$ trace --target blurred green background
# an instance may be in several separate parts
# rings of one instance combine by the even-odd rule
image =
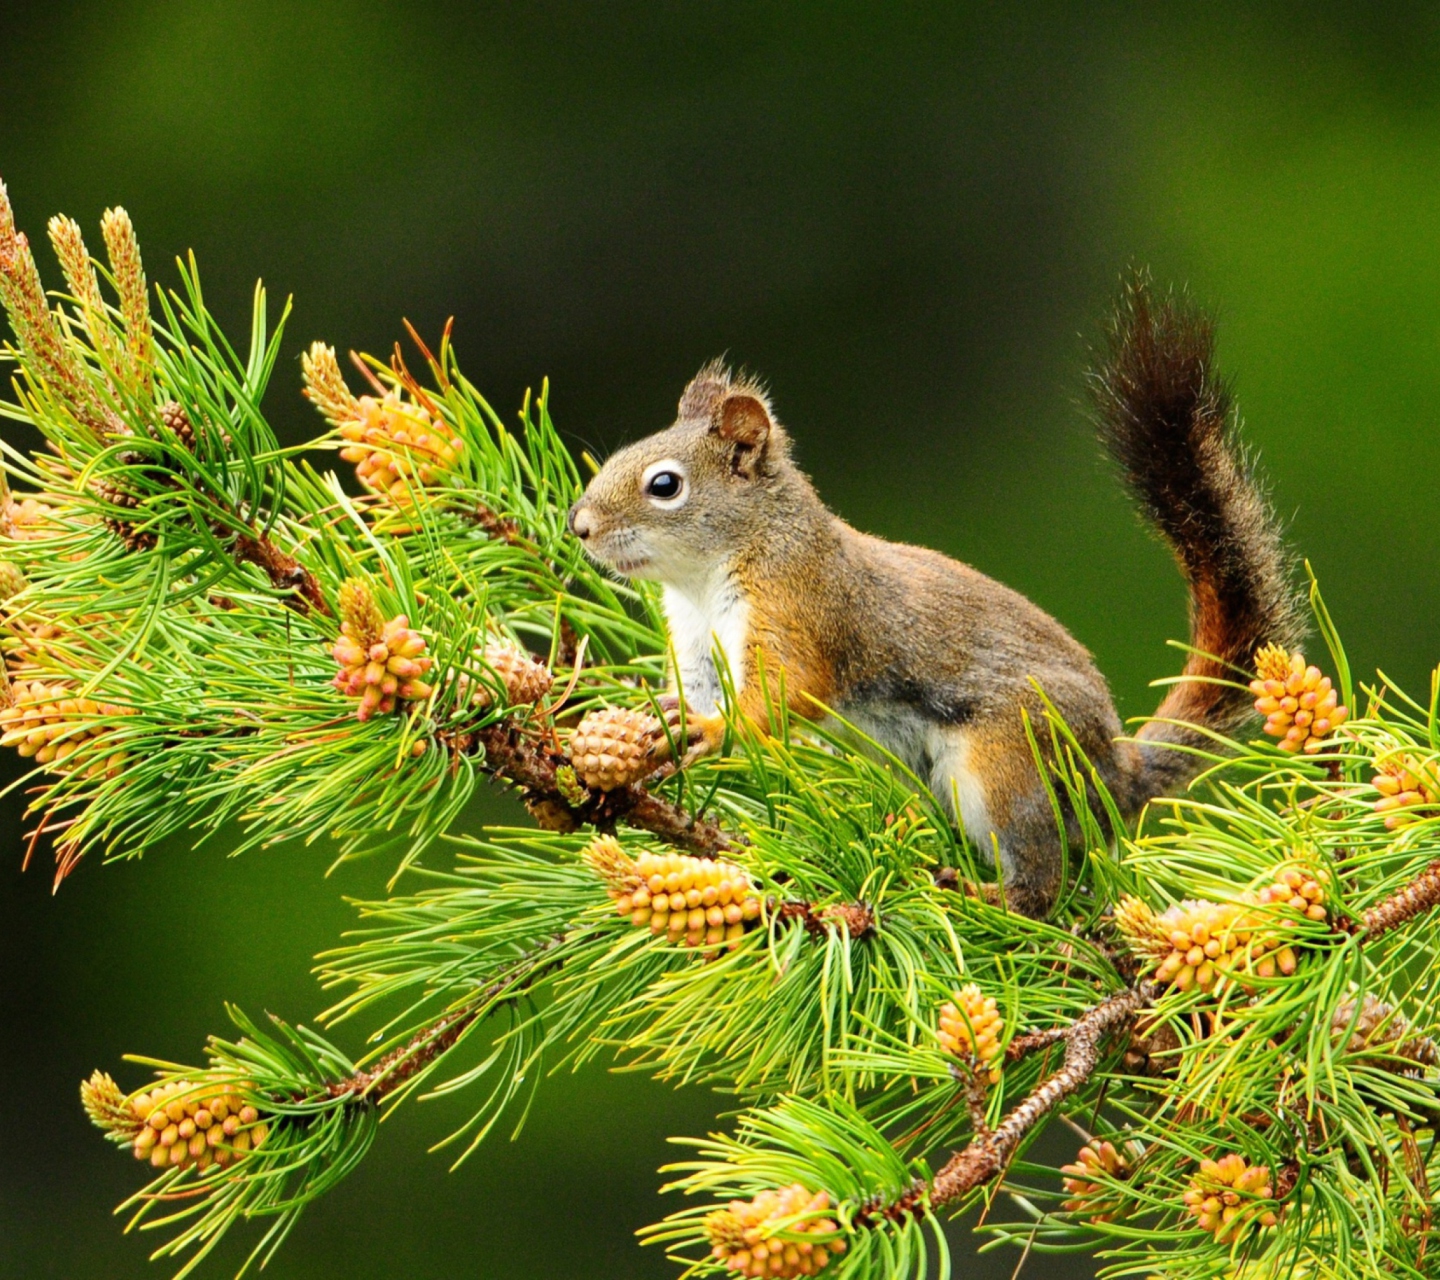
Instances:
[[[268,408],[288,440],[319,429],[299,395],[298,350],[316,336],[345,347],[387,351],[405,316],[431,336],[451,313],[467,372],[501,408],[549,374],[559,423],[596,454],[666,423],[687,375],[720,351],[764,373],[824,496],[862,528],[943,548],[1030,594],[1093,648],[1126,715],[1154,706],[1147,680],[1176,670],[1185,594],[1165,552],[1142,531],[1101,462],[1078,407],[1086,346],[1127,262],[1143,263],[1219,309],[1221,353],[1297,544],[1312,561],[1356,663],[1423,693],[1440,648],[1437,476],[1440,472],[1440,12],[1432,5],[1012,6],[688,3],[684,4],[77,3],[17,4],[0,4],[0,173],[33,240],[61,209],[92,229],[108,203],[131,210],[154,278],[173,282],[173,255],[194,247],[215,309],[239,336],[255,277],[297,303]],[[23,876],[20,799],[0,808],[0,1277],[161,1277],[108,1211],[139,1182],[137,1170],[87,1127],[76,1101],[79,1078],[134,1051],[193,1061],[227,1000],[304,1020],[323,1005],[307,965],[351,920],[340,894],[378,892],[389,867],[360,864],[325,879],[326,849],[283,849],[237,859],[174,847],[131,866],[88,864],[52,899],[44,856]],[[703,1131],[724,1100],[594,1071],[547,1084],[518,1143],[494,1139],[458,1174],[424,1149],[464,1116],[463,1098],[405,1108],[356,1176],[308,1213],[269,1273],[278,1278],[673,1276],[630,1232],[665,1211],[655,1192],[667,1134]],[[964,1273],[1009,1276],[1016,1257],[1000,1253]],[[1047,1275],[1091,1273],[1084,1261],[1030,1260]]]

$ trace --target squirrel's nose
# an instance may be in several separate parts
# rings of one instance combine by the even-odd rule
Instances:
[[[589,510],[578,501],[569,511],[567,523],[570,531],[583,541],[589,537],[592,531],[592,520]]]

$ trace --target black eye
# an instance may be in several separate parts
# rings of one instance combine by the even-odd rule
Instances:
[[[645,486],[645,491],[648,496],[663,500],[671,499],[679,495],[683,487],[683,479],[677,472],[662,470],[650,477]]]

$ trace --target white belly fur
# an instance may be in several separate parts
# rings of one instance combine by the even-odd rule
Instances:
[[[688,706],[701,715],[710,715],[720,710],[721,686],[713,655],[717,645],[723,654],[737,695],[744,680],[746,638],[748,633],[748,607],[729,573],[717,573],[707,580],[683,588],[667,583],[663,590],[663,602],[679,685]]]
[[[970,742],[964,728],[939,725],[916,714],[912,708],[892,703],[869,704],[844,708],[843,714],[857,728],[899,758],[922,780],[982,854],[993,857],[992,825],[980,779],[969,767]]]

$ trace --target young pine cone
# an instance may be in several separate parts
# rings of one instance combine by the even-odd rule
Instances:
[[[223,1089],[176,1080],[127,1098],[109,1076],[97,1071],[81,1087],[82,1101],[93,1122],[113,1140],[130,1145],[136,1160],[147,1160],[156,1169],[193,1167],[203,1172],[213,1164],[222,1168],[263,1145],[271,1126],[232,1086]]]
[[[103,740],[116,717],[125,714],[125,709],[74,696],[74,690],[62,682],[48,683],[32,680],[17,680],[10,688],[10,705],[0,709],[0,746],[14,747],[23,758],[34,758],[37,764],[69,768],[83,767],[87,777],[117,776],[125,764],[123,749],[106,750]]]
[[[1000,1042],[1004,1031],[1003,1021],[994,997],[985,996],[978,985],[971,983],[955,992],[952,1000],[941,1005],[938,1016],[938,1039],[945,1051],[965,1061],[973,1061],[986,1072],[991,1083],[998,1082],[1004,1051]]]
[[[1274,1226],[1278,1220],[1273,1201],[1273,1190],[1269,1170],[1262,1166],[1249,1165],[1240,1154],[1231,1153],[1218,1160],[1203,1159],[1183,1197],[1184,1203],[1203,1229],[1211,1232],[1221,1243],[1228,1243],[1249,1225]]]
[[[829,1207],[829,1196],[824,1191],[813,1193],[797,1182],[777,1190],[764,1190],[748,1201],[736,1200],[708,1215],[704,1224],[713,1255],[727,1270],[745,1277],[772,1277],[780,1279],[817,1275],[825,1268],[833,1256],[844,1251],[847,1243],[836,1235],[839,1229],[834,1220],[821,1216]],[[806,1239],[813,1236],[823,1237],[821,1241]]]
[[[424,655],[426,643],[423,637],[409,628],[407,615],[402,614],[385,622],[370,592],[364,584],[352,578],[340,590],[341,636],[331,650],[341,669],[331,682],[339,691],[361,699],[356,718],[364,722],[377,712],[393,712],[399,699],[418,701],[429,697],[433,689],[419,678],[428,671],[434,660]]]
[[[1257,696],[1255,707],[1266,719],[1263,732],[1281,739],[1279,746],[1284,751],[1311,753],[1319,751],[1325,738],[1348,717],[1348,709],[1338,704],[1338,695],[1330,679],[1313,666],[1307,666],[1301,653],[1288,654],[1280,646],[1268,645],[1257,651],[1255,658],[1258,678],[1249,687]]]
[[[571,762],[579,778],[588,788],[609,791],[640,781],[654,771],[669,755],[669,744],[663,722],[648,713],[617,707],[607,707],[588,713],[574,730],[569,745]]]
[[[1376,763],[1377,772],[1371,783],[1382,795],[1374,804],[1374,810],[1385,815],[1384,822],[1387,830],[1394,830],[1419,820],[1427,815],[1424,810],[1433,808],[1440,797],[1440,782],[1433,762],[1421,762],[1410,756],[1399,753]]]
[[[549,692],[553,684],[553,677],[548,667],[534,658],[520,646],[510,641],[495,641],[486,645],[479,655],[485,665],[494,672],[504,691],[504,700],[508,706],[521,706],[536,703]],[[482,706],[490,706],[495,696],[491,683],[476,680],[473,701]]]
[[[599,836],[587,848],[585,858],[606,883],[609,896],[615,901],[617,913],[630,918],[632,924],[691,947],[737,944],[747,924],[761,916],[761,902],[743,868],[727,862],[676,854],[643,853],[633,860],[613,836]]]
[[[1110,1222],[1122,1211],[1124,1196],[1105,1181],[1128,1179],[1132,1170],[1127,1155],[1108,1140],[1092,1140],[1081,1148],[1074,1163],[1061,1166],[1062,1189],[1070,1195],[1061,1206],[1068,1212],[1085,1215],[1092,1223]]]

